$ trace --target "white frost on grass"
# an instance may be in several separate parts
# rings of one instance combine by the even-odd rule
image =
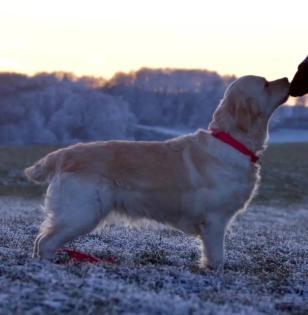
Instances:
[[[204,271],[198,269],[199,249],[200,241],[179,232],[160,226],[156,227],[150,224],[145,228],[128,227],[124,224],[116,225],[111,222],[102,229],[80,238],[67,246],[105,259],[111,256],[117,262],[113,264],[78,264],[68,263],[65,257],[58,256],[57,262],[39,261],[31,258],[32,244],[42,218],[39,201],[0,197],[0,314],[140,314],[306,314],[308,310],[308,247],[307,242],[308,232],[308,209],[297,205],[285,208],[276,208],[252,205],[245,214],[237,218],[226,240],[226,264],[224,272]]]

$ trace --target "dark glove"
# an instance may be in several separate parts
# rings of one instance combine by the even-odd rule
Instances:
[[[295,74],[294,78],[291,82],[289,93],[290,95],[295,97],[299,96],[303,96],[304,94],[308,93],[308,55],[305,60],[298,66],[298,70]]]

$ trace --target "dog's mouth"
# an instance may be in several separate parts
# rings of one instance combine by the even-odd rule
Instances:
[[[272,81],[274,86],[275,86],[283,93],[281,97],[279,99],[277,103],[277,107],[285,103],[287,100],[289,96],[290,84],[288,80],[288,78],[283,78],[275,81]]]
[[[287,92],[281,99],[279,103],[279,105],[280,105],[284,104],[287,100],[289,96],[289,89],[288,87]]]

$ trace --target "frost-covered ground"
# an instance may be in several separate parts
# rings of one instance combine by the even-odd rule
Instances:
[[[41,262],[31,258],[31,247],[42,216],[39,199],[25,199],[14,197],[0,197],[0,314],[165,314],[290,314],[303,315],[308,313],[308,205],[294,204],[284,207],[271,207],[267,205],[252,205],[247,212],[236,220],[226,242],[226,263],[224,271],[216,272],[198,269],[199,241],[172,229],[152,226],[133,228],[110,224],[101,231],[97,231],[72,243],[70,247],[104,258],[114,257],[115,264],[102,263],[95,265],[86,263],[78,264],[66,263],[65,257],[58,257],[58,262]]]

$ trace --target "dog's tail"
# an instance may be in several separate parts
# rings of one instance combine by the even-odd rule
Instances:
[[[58,152],[61,150],[50,153],[46,156],[38,161],[33,165],[29,167],[24,170],[25,175],[29,180],[39,184],[46,183],[48,183],[55,174],[56,172],[58,161]]]

